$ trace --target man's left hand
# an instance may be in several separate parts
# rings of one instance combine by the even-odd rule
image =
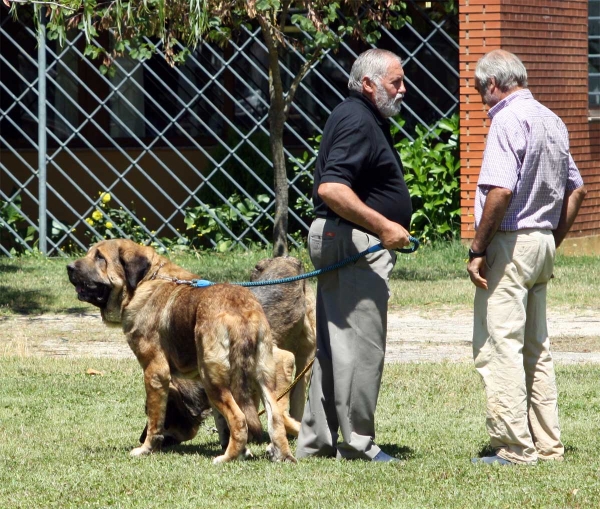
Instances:
[[[485,278],[485,271],[486,267],[485,262],[485,256],[483,257],[478,257],[474,258],[468,263],[467,268],[470,278],[474,285],[480,288],[487,290],[488,288],[487,281]]]

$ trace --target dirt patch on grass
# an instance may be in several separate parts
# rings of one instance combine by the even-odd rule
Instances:
[[[94,309],[88,312],[77,314],[24,316],[20,315],[0,318],[0,355],[72,357],[93,357],[134,358],[119,327],[107,327]],[[472,334],[472,312],[440,309],[435,311],[407,310],[392,310],[389,315],[386,362],[472,362],[471,338]],[[548,325],[555,359],[559,363],[600,362],[600,311],[586,310],[575,313],[562,310],[549,310]]]
[[[472,344],[473,318],[472,312],[439,309],[435,311],[403,310],[391,312],[388,321],[388,345],[386,353],[386,362],[424,362],[457,361],[472,362]],[[548,310],[548,326],[554,359],[559,363],[600,362],[600,311],[586,310],[574,312],[563,310]]]
[[[126,342],[120,327],[108,327],[102,322],[99,313],[91,312],[82,314],[25,316],[19,315],[0,318],[0,354],[29,356],[82,357],[88,356],[92,357],[133,358],[133,354]]]

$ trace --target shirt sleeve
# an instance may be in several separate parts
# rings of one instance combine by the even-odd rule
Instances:
[[[494,119],[489,131],[484,152],[482,165],[478,182],[478,186],[489,186],[502,187],[514,191],[519,180],[522,163],[526,148],[526,135],[519,126],[511,126],[510,123],[503,122],[499,119]]]
[[[579,171],[570,153],[569,154],[569,162],[568,171],[567,188],[566,186],[567,191],[572,191],[584,185],[584,183]]]
[[[341,183],[352,187],[361,172],[369,168],[371,156],[373,152],[371,138],[358,120],[343,119],[336,128],[332,145],[329,151],[327,161],[323,168],[321,176],[321,183]]]

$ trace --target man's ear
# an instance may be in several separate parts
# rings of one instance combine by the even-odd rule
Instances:
[[[362,79],[362,81],[363,91],[367,92],[369,94],[374,94],[376,90],[375,82],[366,76],[365,75]]]

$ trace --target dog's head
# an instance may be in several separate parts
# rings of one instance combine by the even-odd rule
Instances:
[[[139,245],[132,241],[125,239],[113,239],[100,242],[92,246],[84,257],[73,262],[67,266],[67,270],[70,282],[75,286],[79,300],[92,304],[100,308],[103,318],[106,322],[121,323],[121,317],[122,305],[130,300],[138,284],[146,275],[150,271],[158,256],[152,248]]]

